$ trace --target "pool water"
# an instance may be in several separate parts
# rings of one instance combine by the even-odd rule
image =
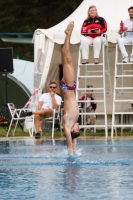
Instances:
[[[77,155],[71,157],[67,155],[66,142],[65,140],[36,140],[33,139],[29,140],[5,141],[0,141],[0,200],[21,199],[27,200],[31,199],[48,200],[62,200],[66,199],[73,200],[88,200],[103,199],[110,200],[114,199],[117,200],[133,199],[133,139],[115,140],[77,140]]]

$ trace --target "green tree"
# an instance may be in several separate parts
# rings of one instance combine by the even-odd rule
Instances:
[[[57,24],[63,20],[67,17],[81,4],[83,0],[71,0],[67,1],[59,0],[28,0],[30,1],[24,0],[1,0],[0,3],[0,32],[9,32],[7,33],[16,32],[27,33],[32,32],[32,33],[38,28],[46,29],[51,27]],[[33,60],[33,45],[16,44],[4,43],[0,40],[0,46],[3,47],[9,46],[13,46],[14,50],[14,56],[17,57],[29,60]]]

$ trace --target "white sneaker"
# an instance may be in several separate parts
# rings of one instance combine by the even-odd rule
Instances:
[[[123,58],[123,63],[128,63],[129,62],[129,58],[128,57],[124,57],[126,58]]]
[[[130,62],[133,63],[133,56],[130,56]]]

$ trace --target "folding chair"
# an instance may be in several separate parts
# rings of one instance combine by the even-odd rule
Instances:
[[[29,133],[31,137],[33,136],[34,122],[34,115],[30,116],[31,117],[23,116],[22,117],[22,113],[26,111],[29,111],[29,109],[22,109],[24,108],[20,109],[16,109],[14,104],[12,103],[8,103],[7,105],[10,112],[11,117],[11,121],[7,132],[6,137],[8,137],[9,133],[10,132],[13,121],[16,121],[14,128],[13,135],[14,137],[14,133],[15,134],[19,119],[20,120],[25,120],[27,117],[27,119],[31,119],[33,123],[33,125],[31,129],[29,129]]]
[[[58,120],[60,128],[61,134],[62,137],[61,121],[60,116],[60,107],[59,105],[58,109],[54,109],[53,112],[52,116],[51,116],[44,118],[44,122],[46,126],[46,121],[48,123],[52,123],[52,138],[54,138],[54,129],[55,121],[57,121]]]

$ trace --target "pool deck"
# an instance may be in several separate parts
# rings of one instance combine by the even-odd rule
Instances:
[[[35,140],[35,139],[33,136],[32,138],[29,136],[21,136],[23,137],[19,136],[18,137],[14,136],[16,137],[0,137],[0,141],[11,141],[15,140],[13,141],[18,140]],[[104,140],[106,139],[105,136],[81,136],[76,140],[91,140],[89,139],[96,140]],[[120,139],[118,140],[123,139],[133,139],[133,136],[114,136],[113,139],[115,140]],[[41,139],[36,139],[39,140],[52,140],[51,136],[50,138],[49,136],[42,136]],[[55,140],[65,140],[65,137],[56,137],[54,138],[53,139]],[[108,140],[112,139],[111,138],[110,135],[107,139]]]

